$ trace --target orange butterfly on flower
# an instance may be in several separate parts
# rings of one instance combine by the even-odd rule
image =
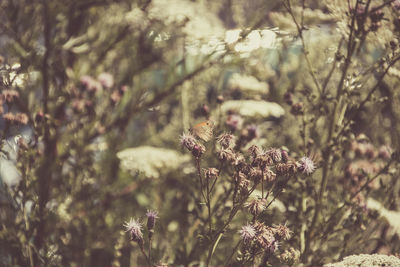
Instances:
[[[190,133],[206,142],[207,142],[212,139],[213,134],[213,130],[215,125],[214,121],[210,120],[206,120],[208,121],[201,122],[195,125],[189,129]]]

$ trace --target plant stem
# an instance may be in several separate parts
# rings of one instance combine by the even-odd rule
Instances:
[[[229,263],[234,255],[238,249],[242,242],[242,240],[239,240],[237,244],[228,258],[225,262],[224,265],[224,267],[228,266]]]
[[[148,267],[152,267],[152,266],[151,262],[149,258],[146,254],[142,245],[139,245],[141,251],[146,260]]]

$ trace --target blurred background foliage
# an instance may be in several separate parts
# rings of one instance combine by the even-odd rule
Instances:
[[[0,170],[1,193],[0,266],[146,266],[137,244],[130,244],[122,226],[131,216],[144,220],[147,209],[158,210],[159,216],[152,244],[153,264],[164,262],[174,266],[204,266],[207,244],[195,197],[199,189],[193,157],[179,144],[179,136],[196,123],[212,118],[216,122],[214,136],[228,130],[240,139],[239,151],[246,151],[252,144],[285,149],[294,160],[306,155],[313,158],[318,168],[313,176],[288,183],[284,191],[261,218],[268,225],[284,223],[294,232],[293,238],[280,249],[293,248],[301,252],[300,264],[319,266],[359,252],[393,254],[400,249],[398,226],[391,216],[397,216],[399,193],[397,161],[389,157],[399,146],[400,118],[398,89],[400,73],[398,63],[399,1],[361,1],[197,0],[79,0],[61,1],[2,0],[0,4],[0,37],[2,106],[0,124],[2,139]],[[217,248],[211,266],[221,266],[239,238],[237,231],[252,218],[244,211],[235,218]],[[210,141],[201,167],[215,167],[219,165],[214,141]],[[381,173],[356,204],[350,196],[359,189],[358,184]],[[374,20],[373,13],[356,13],[348,6],[363,6],[366,10],[378,7],[384,18]],[[219,202],[221,212],[232,204]],[[276,256],[271,262],[283,266]],[[215,190],[222,192],[223,180]],[[232,259],[232,267],[241,265]],[[394,163],[384,170],[386,162]],[[335,210],[343,204],[345,209]]]

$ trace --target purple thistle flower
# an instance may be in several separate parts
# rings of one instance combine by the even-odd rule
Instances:
[[[143,239],[142,228],[142,224],[140,221],[136,220],[133,218],[130,219],[130,220],[124,223],[124,227],[126,228],[126,232],[129,232],[131,241],[135,241],[136,242],[141,246],[142,246],[144,241]]]
[[[154,228],[156,220],[156,219],[160,218],[158,216],[158,212],[156,211],[148,210],[146,214],[147,218],[147,227],[150,231],[151,230]]]
[[[300,164],[300,165],[298,169],[302,172],[308,175],[309,175],[314,172],[314,171],[316,168],[314,163],[310,158],[306,157],[302,157],[299,162]]]
[[[239,234],[240,234],[242,239],[245,243],[249,243],[250,242],[254,239],[256,235],[256,231],[252,225],[248,224],[244,226],[239,230]]]

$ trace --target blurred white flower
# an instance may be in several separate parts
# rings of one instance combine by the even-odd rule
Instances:
[[[242,75],[238,73],[234,73],[231,77],[228,82],[228,87],[231,89],[238,89],[241,91],[248,91],[259,92],[263,94],[269,93],[268,92],[269,87],[267,83],[258,81],[255,77],[251,76]]]
[[[208,39],[212,36],[222,36],[224,32],[224,28],[219,18],[215,15],[202,3],[179,0],[153,0],[149,7],[149,18],[163,21],[166,25],[180,24],[184,24],[183,31],[189,39]]]
[[[371,254],[373,255],[365,254],[361,254],[357,255],[353,255],[345,257],[341,262],[326,264],[322,266],[327,267],[342,267],[365,266],[372,267],[389,266],[400,266],[400,259],[395,256],[391,255],[390,256],[381,254]]]
[[[277,103],[260,100],[259,101],[255,100],[232,100],[224,102],[221,106],[222,112],[225,113],[230,110],[236,110],[240,115],[250,117],[258,117],[256,116],[265,117],[273,117],[278,118],[284,115],[285,112],[283,108]]]
[[[380,202],[374,199],[368,197],[367,202],[367,208],[370,209],[378,211],[378,212],[387,222],[392,228],[393,231],[399,235],[400,235],[400,212],[398,211],[394,211],[386,209]]]
[[[149,146],[141,146],[134,148],[129,148],[121,151],[117,153],[117,157],[121,160],[120,168],[131,173],[139,172],[143,173],[146,177],[159,178],[161,174],[172,171],[181,169],[183,163],[190,162],[191,157],[187,154],[185,155],[178,152],[174,150],[162,148],[153,147]]]

